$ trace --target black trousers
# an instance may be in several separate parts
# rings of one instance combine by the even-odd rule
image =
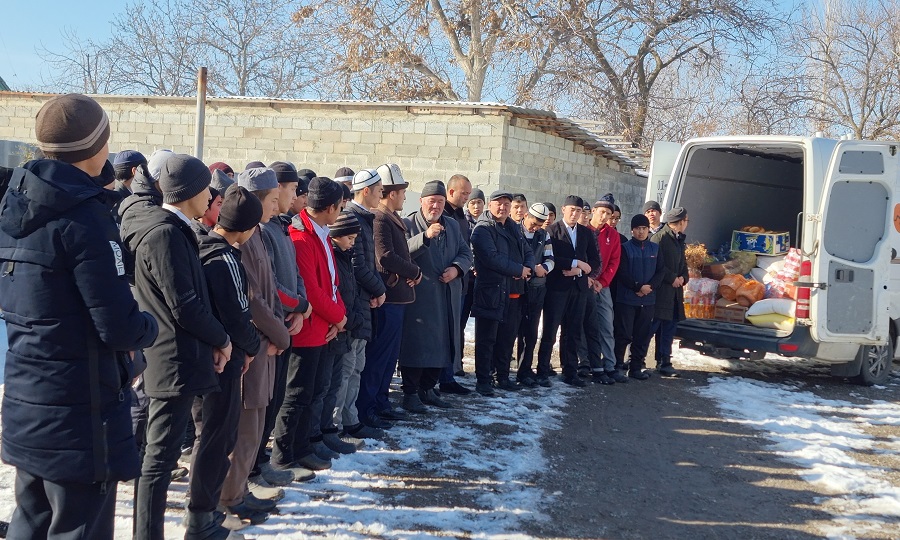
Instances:
[[[241,379],[237,377],[219,377],[220,391],[195,398],[192,410],[194,420],[196,439],[192,455],[190,474],[190,496],[187,509],[192,512],[213,512],[218,504],[224,480],[230,467],[229,456],[234,448],[238,434],[238,424],[241,412]]]
[[[251,469],[249,476],[254,477],[261,473],[260,466],[269,461],[269,456],[267,450],[267,446],[275,425],[277,417],[285,396],[287,375],[291,349],[287,349],[280,355],[276,356],[275,367],[275,375],[273,393],[273,397],[266,409],[265,422],[255,465]]]
[[[517,342],[517,361],[518,365],[517,378],[534,377],[535,375],[532,367],[534,363],[534,355],[538,340],[540,321],[547,290],[545,286],[527,288],[522,304]]]
[[[404,394],[415,394],[420,391],[424,392],[432,389],[439,380],[442,368],[429,368],[401,366],[401,375],[402,379],[401,388]]]
[[[135,500],[135,540],[163,540],[167,493],[171,478],[171,473],[178,461],[187,424],[190,420],[194,396],[187,395],[164,399],[151,398],[149,406],[145,453],[142,468],[142,475],[136,487]]]
[[[491,383],[491,371],[495,373],[497,381],[508,380],[513,349],[518,332],[520,317],[521,298],[508,298],[502,321],[490,320],[483,318],[476,318],[475,333],[475,356],[476,378],[479,384]]]
[[[655,306],[637,306],[620,303],[615,304],[614,329],[616,365],[624,365],[626,348],[631,344],[629,371],[633,373],[638,372],[645,367],[645,359],[650,340]]]
[[[293,347],[291,351],[287,375],[285,397],[279,412],[273,432],[274,442],[272,456],[273,463],[287,465],[312,453],[313,449],[310,443],[310,436],[312,417],[311,408],[320,361],[324,347]]]
[[[585,304],[588,294],[587,290],[582,291],[573,286],[567,290],[554,290],[548,289],[544,303],[542,335],[538,351],[537,377],[549,377],[551,368],[550,363],[552,350],[555,344],[557,331],[561,329],[559,350],[563,377],[576,377],[578,361],[577,351],[583,328]]]
[[[35,476],[21,469],[17,469],[15,483],[16,508],[11,518],[6,538],[17,540],[47,539],[58,540],[112,540],[114,536],[114,517],[117,483],[111,482],[103,484],[57,483]]]
[[[311,406],[311,419],[310,436],[312,441],[322,441],[323,433],[336,431],[333,421],[334,410],[336,403],[336,395],[342,380],[343,354],[326,353],[321,355],[313,399]]]

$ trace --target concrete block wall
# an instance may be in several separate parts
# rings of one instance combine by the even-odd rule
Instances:
[[[527,120],[515,118],[507,126],[502,153],[500,179],[505,188],[525,194],[529,202],[548,201],[559,206],[567,195],[573,194],[587,199],[588,204],[593,204],[602,194],[612,192],[623,212],[623,222],[628,222],[633,214],[639,212],[643,203],[646,179],[629,172],[623,172],[619,163],[589,152],[572,141],[537,129],[529,124]]]
[[[285,160],[330,177],[343,165],[358,170],[388,162],[397,162],[415,193],[429,180],[444,179],[461,172],[487,193],[499,188],[525,193],[531,201],[545,200],[557,203],[570,193],[593,197],[612,190],[628,209],[643,200],[644,179],[620,170],[619,163],[603,159],[568,139],[540,130],[502,106],[419,104],[281,101],[215,98],[207,103],[203,160],[208,163],[223,161],[240,171],[248,162]],[[95,96],[110,116],[111,126],[110,152],[133,148],[148,155],[161,147],[192,155],[194,148],[195,100],[191,98],[126,96]],[[41,106],[52,95],[0,92],[0,139],[34,143],[34,118]]]

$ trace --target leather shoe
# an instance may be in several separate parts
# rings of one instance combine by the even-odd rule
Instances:
[[[483,396],[488,397],[494,397],[495,393],[493,387],[490,383],[476,383],[476,391]]]
[[[273,469],[280,471],[290,471],[293,475],[293,481],[298,482],[308,482],[312,480],[316,477],[315,472],[297,463],[292,463],[284,465],[273,464]]]
[[[359,439],[384,439],[385,433],[383,429],[367,425],[361,422],[361,423],[351,426],[345,428],[345,435]]]
[[[552,384],[550,380],[549,377],[540,377],[540,376],[535,379],[536,384],[542,387],[549,388],[553,385]]]
[[[424,392],[419,391],[419,397],[422,403],[439,408],[450,409],[454,408],[452,404],[442,399],[432,388]]]
[[[402,407],[407,411],[414,414],[426,414],[429,412],[422,402],[417,392],[412,394],[404,394],[402,402]]]
[[[391,408],[376,412],[376,415],[382,419],[390,421],[400,421],[405,420],[408,418],[405,412]]]
[[[612,385],[616,383],[616,382],[610,375],[605,372],[594,372],[593,377],[593,381],[596,383],[606,385]]]
[[[362,421],[365,425],[374,428],[383,430],[392,428],[393,424],[377,416],[368,416],[370,417],[363,418]]]
[[[607,375],[611,377],[615,382],[620,383],[628,383],[628,378],[621,372],[617,370],[613,370],[615,371],[607,372]]]
[[[247,492],[244,497],[243,504],[253,510],[270,513],[274,512],[277,507],[276,501],[268,499],[259,499],[251,492]]]
[[[639,371],[629,371],[629,377],[638,380],[647,380],[652,376],[644,370]]]
[[[537,382],[534,377],[527,376],[529,377],[517,378],[518,383],[522,386],[528,388],[533,388],[537,386]]]
[[[439,388],[442,393],[462,395],[466,395],[471,394],[472,390],[462,385],[456,381],[454,381],[447,383],[440,383]]]
[[[576,375],[576,376],[565,377],[563,380],[564,383],[574,387],[585,387],[586,383],[581,378]]]
[[[240,504],[227,507],[228,512],[238,517],[242,521],[249,521],[252,525],[257,525],[261,524],[267,520],[270,515],[266,512],[254,510],[246,505],[246,500]]]
[[[315,453],[311,453],[298,459],[297,459],[295,463],[310,470],[315,471],[330,469],[332,466],[332,461],[319,458]]]
[[[498,389],[506,391],[515,392],[520,391],[521,387],[508,379],[501,379],[496,385]]]

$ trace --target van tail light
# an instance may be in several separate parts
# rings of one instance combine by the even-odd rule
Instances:
[[[795,344],[787,343],[783,343],[778,345],[779,352],[797,352],[799,349],[799,345]]]
[[[797,287],[796,319],[808,319],[810,314],[810,287]],[[807,260],[801,261],[800,277],[798,281],[809,283],[811,279],[811,261]]]

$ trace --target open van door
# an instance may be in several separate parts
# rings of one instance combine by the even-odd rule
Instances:
[[[891,254],[888,236],[893,228],[891,204],[894,186],[898,179],[897,144],[866,141],[840,141],[835,148],[824,182],[821,204],[817,218],[820,222],[811,276],[815,287],[810,298],[811,331],[813,339],[820,342],[838,342],[868,344],[883,344],[888,342],[890,321],[888,288]]]
[[[674,142],[658,141],[653,144],[651,151],[651,157],[648,172],[648,182],[645,197],[645,201],[654,200],[663,205],[666,188],[677,160],[682,145]]]

